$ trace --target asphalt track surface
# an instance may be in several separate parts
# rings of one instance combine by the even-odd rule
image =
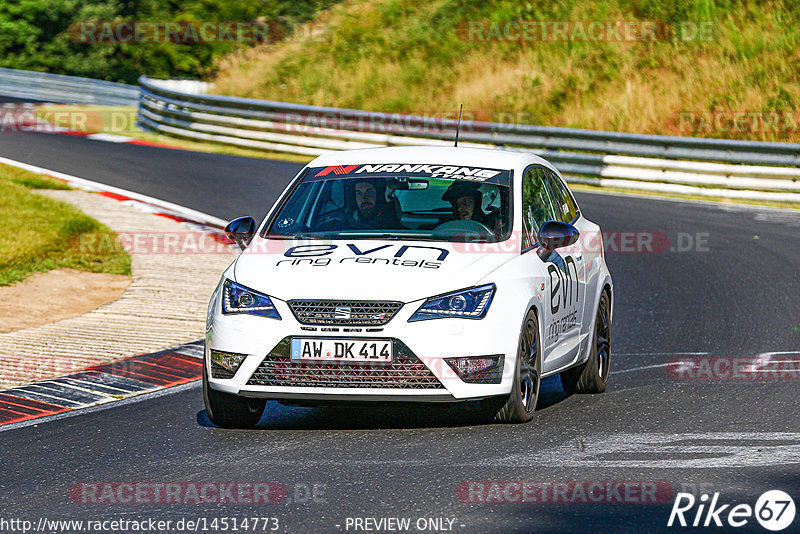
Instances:
[[[218,430],[207,420],[199,386],[33,426],[0,431],[4,467],[0,480],[1,517],[65,519],[276,517],[285,532],[357,532],[347,518],[409,517],[416,518],[449,518],[455,532],[667,532],[674,492],[694,489],[720,493],[720,503],[753,503],[766,489],[786,490],[800,505],[800,424],[797,380],[675,379],[664,365],[680,357],[744,357],[800,349],[800,212],[580,193],[577,199],[585,215],[609,232],[644,232],[669,245],[659,252],[607,252],[606,258],[615,281],[612,375],[606,394],[566,396],[555,377],[545,380],[536,418],[527,425],[505,426],[481,423],[470,410],[442,407],[292,408],[270,402],[257,430]],[[227,219],[246,214],[261,218],[273,199],[299,168],[300,164],[107,143],[60,135],[0,134],[0,155],[142,193]],[[287,488],[288,500],[270,505],[137,504],[116,505],[73,502],[68,491],[74,484],[130,481],[173,482],[231,481],[248,482],[277,481]],[[653,481],[673,492],[660,503],[503,502],[464,503],[457,489],[467,481]],[[766,531],[752,518],[736,532]],[[317,500],[305,498],[305,488],[318,486]],[[785,532],[800,530],[800,518]]]

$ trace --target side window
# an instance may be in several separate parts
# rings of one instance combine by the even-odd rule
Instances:
[[[558,206],[547,183],[547,179],[544,168],[540,167],[535,167],[536,180],[541,184],[538,188],[539,193],[536,199],[540,216],[540,226],[549,220],[560,220]]]
[[[546,170],[549,183],[559,204],[557,208],[562,221],[570,224],[579,212],[572,196],[563,182],[556,174],[549,169]]]
[[[537,240],[538,232],[541,226],[548,220],[560,220],[556,213],[550,191],[546,184],[547,180],[543,168],[536,166],[532,166],[527,169],[523,177],[522,213],[523,225],[523,249],[532,246]]]
[[[569,222],[569,220],[565,221],[568,210],[563,191],[557,187],[555,178],[547,168],[545,171],[547,178],[547,188],[553,201],[553,205],[555,213],[555,217],[554,220]]]

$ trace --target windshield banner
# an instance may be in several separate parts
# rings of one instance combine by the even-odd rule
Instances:
[[[473,182],[511,186],[512,171],[507,169],[495,169],[475,167],[466,167],[450,165],[422,164],[359,164],[357,165],[342,165],[310,168],[304,181],[316,181],[343,178],[356,178],[360,177],[377,178],[387,178],[400,176],[418,178],[437,178],[469,181]]]

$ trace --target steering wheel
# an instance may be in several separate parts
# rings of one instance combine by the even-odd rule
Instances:
[[[494,232],[481,222],[467,219],[468,220],[458,220],[448,221],[437,226],[432,233],[434,237],[448,237],[461,236],[473,234],[475,237],[488,238],[494,236]]]

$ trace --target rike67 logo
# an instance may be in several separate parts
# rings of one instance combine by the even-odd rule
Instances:
[[[719,500],[720,496],[719,491],[710,496],[704,492],[698,499],[692,493],[677,493],[667,524],[668,527],[676,526],[685,527],[729,527],[736,528],[746,526],[754,516],[757,522],[764,528],[771,531],[781,531],[786,529],[794,522],[796,511],[795,504],[791,496],[780,490],[770,490],[761,495],[757,500],[754,507],[744,503],[736,504],[721,504]]]

